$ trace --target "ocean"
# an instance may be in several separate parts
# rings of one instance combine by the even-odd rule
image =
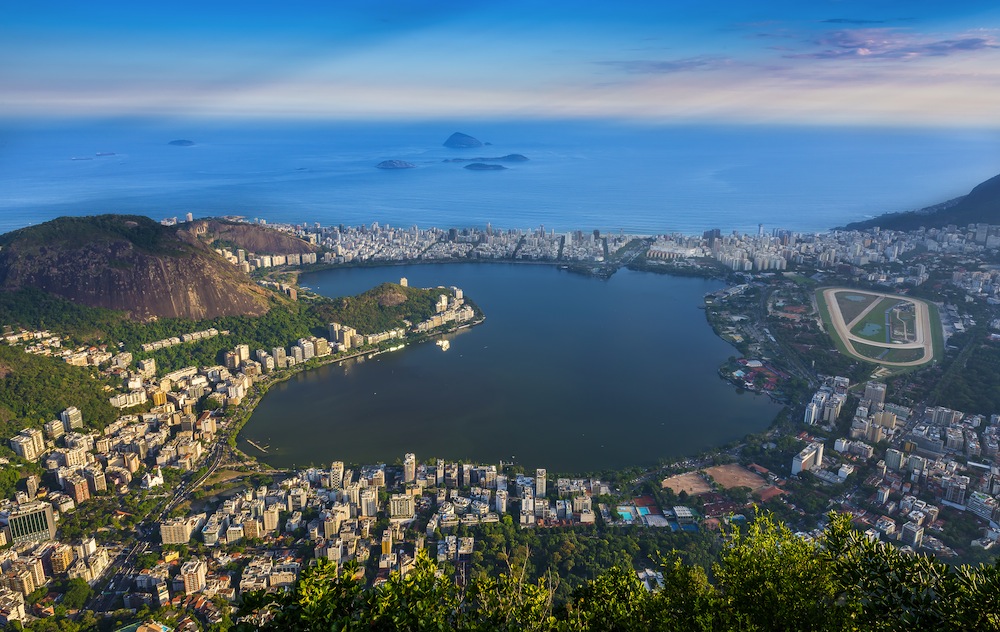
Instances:
[[[154,218],[232,214],[274,222],[360,225],[375,223],[407,226],[537,228],[696,234],[710,228],[755,232],[759,225],[813,233],[889,211],[911,210],[956,197],[1000,170],[1000,134],[949,130],[891,130],[868,128],[727,126],[642,126],[606,121],[363,123],[318,123],[125,120],[0,123],[0,233],[61,216],[116,212],[146,214]],[[444,159],[501,156],[517,152],[530,158],[503,171],[471,171]],[[493,144],[477,149],[447,149],[441,143],[456,130]],[[414,169],[383,171],[374,166],[387,158],[415,163]],[[178,138],[195,142],[190,148],[167,144]]]

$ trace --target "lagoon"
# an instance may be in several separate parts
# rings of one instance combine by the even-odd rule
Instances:
[[[718,366],[737,351],[715,336],[701,309],[704,294],[721,288],[720,282],[621,270],[608,281],[581,276],[551,266],[465,263],[339,269],[304,275],[299,282],[327,296],[355,295],[380,283],[407,277],[411,286],[457,285],[488,315],[484,324],[449,336],[450,350],[429,343],[407,346],[404,350],[307,371],[271,388],[240,435],[240,448],[277,467],[327,465],[335,459],[351,463],[393,462],[411,451],[422,461],[433,457],[491,463],[515,462],[527,468],[545,467],[552,471],[582,473],[651,463],[716,447],[767,427],[781,407],[765,397],[738,391],[718,376]],[[266,455],[248,445],[247,438],[270,448]]]

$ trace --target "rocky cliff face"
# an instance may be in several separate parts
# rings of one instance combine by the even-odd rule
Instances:
[[[201,319],[233,315],[262,315],[268,310],[268,293],[187,231],[162,226],[145,217],[106,215],[86,218],[62,218],[0,236],[0,289],[7,290],[34,287],[82,304],[123,311],[140,320],[175,317]]]
[[[265,226],[212,219],[198,221],[185,225],[182,230],[193,234],[206,243],[213,244],[217,241],[233,244],[250,252],[261,254],[301,254],[319,251],[318,247],[294,236]]]

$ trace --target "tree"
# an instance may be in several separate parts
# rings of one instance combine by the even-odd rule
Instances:
[[[891,545],[871,540],[851,528],[848,515],[832,516],[825,538],[825,558],[829,560],[829,573],[839,581],[842,601],[855,605],[857,621],[862,630],[913,630],[917,629],[956,630],[1000,630],[1000,566],[994,565],[952,567],[931,557],[923,555],[904,555]]]
[[[745,534],[735,529],[729,534],[718,564],[713,568],[726,608],[738,617],[745,617],[747,623],[758,630],[844,630],[847,618],[844,606],[838,602],[838,585],[821,557],[818,544],[798,537],[786,526],[775,521],[770,514],[761,514],[749,525]]]
[[[76,578],[68,581],[66,590],[64,594],[62,603],[67,609],[74,610],[78,610],[85,604],[92,594],[92,589],[84,579]]]

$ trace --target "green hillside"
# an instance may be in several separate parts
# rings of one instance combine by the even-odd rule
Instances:
[[[71,405],[80,409],[87,424],[99,428],[104,427],[115,419],[119,413],[108,402],[109,395],[104,391],[105,381],[96,377],[96,371],[90,368],[70,366],[60,359],[39,356],[26,353],[20,348],[0,345],[0,437],[7,438],[15,434],[24,427],[40,427],[42,423],[57,418],[60,412]]]
[[[973,223],[1000,224],[1000,174],[978,185],[966,196],[917,211],[885,214],[870,220],[848,224],[845,228],[849,230],[864,230],[876,227],[889,230],[909,231],[921,228],[942,228],[950,224],[961,227]]]

